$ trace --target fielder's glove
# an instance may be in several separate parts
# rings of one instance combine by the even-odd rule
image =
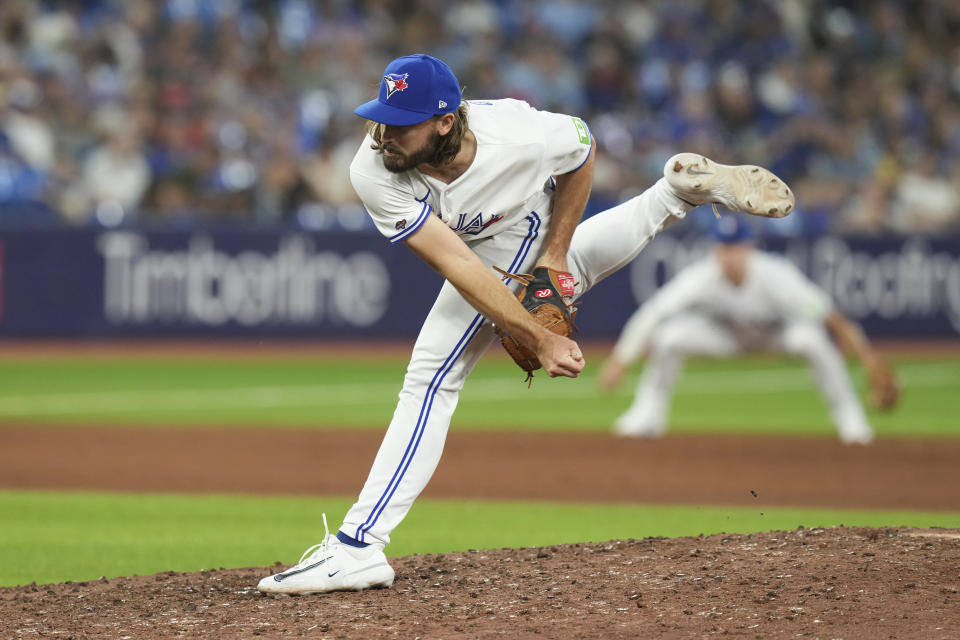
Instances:
[[[875,361],[869,366],[867,371],[869,380],[870,394],[870,403],[874,408],[886,411],[891,409],[898,403],[900,395],[900,386],[892,369],[882,361]]]
[[[570,338],[576,328],[574,322],[576,307],[569,303],[574,294],[574,280],[572,274],[545,267],[536,267],[531,274],[511,274],[498,268],[493,268],[503,275],[516,280],[524,285],[516,294],[519,301],[540,325],[557,334]],[[528,374],[525,381],[529,383],[533,377],[533,371],[542,367],[536,353],[499,328],[494,327],[502,345],[515,362]]]

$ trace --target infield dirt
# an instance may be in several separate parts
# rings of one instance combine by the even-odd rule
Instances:
[[[829,507],[960,511],[960,439],[880,439],[869,446],[844,446],[831,437],[669,435],[655,440],[620,438],[605,434],[513,432],[458,432],[454,427],[448,436],[442,461],[423,495],[436,498],[552,500],[617,503],[694,504]],[[17,489],[225,492],[354,496],[360,489],[383,436],[379,430],[236,429],[194,428],[114,428],[71,426],[3,426],[0,453],[0,488]],[[269,475],[249,473],[267,461],[277,461]],[[317,466],[318,452],[336,452],[323,457],[323,469]]]
[[[78,583],[0,589],[0,636],[7,638],[48,637],[71,638],[329,638],[367,640],[374,638],[552,638],[564,639],[707,638],[956,638],[960,629],[960,531],[936,530],[838,528],[670,539],[651,539],[393,558],[398,578],[391,589],[285,598],[262,597],[253,587],[267,568],[219,570],[188,574],[174,573]]]
[[[277,567],[218,570],[0,589],[0,637],[5,638],[382,638],[700,638],[705,637],[960,638],[960,530],[935,530],[838,528],[670,539],[652,539],[392,558],[398,576],[391,590],[274,599],[255,592],[255,583]],[[863,507],[959,510],[960,502],[960,443],[950,440],[881,440],[868,447],[846,447],[831,438],[669,436],[655,441],[624,440],[603,434],[453,433],[449,437],[444,458],[425,495],[452,498],[500,498],[613,502]],[[380,432],[347,431],[104,428],[5,425],[0,456],[0,488],[347,494],[356,493],[379,443]],[[254,487],[246,470],[269,459],[284,460],[267,485],[259,477]],[[337,450],[322,473],[309,463],[316,450]]]

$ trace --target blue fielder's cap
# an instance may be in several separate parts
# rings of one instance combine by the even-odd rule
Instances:
[[[711,229],[711,234],[718,242],[726,244],[732,244],[745,242],[753,238],[753,232],[751,227],[739,215],[726,215],[722,219],[716,220]]]
[[[423,54],[416,54],[398,58],[389,63],[384,72],[377,99],[360,105],[353,111],[359,116],[378,123],[400,126],[416,124],[436,115],[454,112],[459,108],[461,100],[460,86],[451,69],[442,60]]]

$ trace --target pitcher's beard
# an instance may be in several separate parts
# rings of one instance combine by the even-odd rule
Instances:
[[[403,173],[425,163],[434,165],[440,143],[440,134],[434,132],[425,145],[416,151],[409,155],[399,153],[393,156],[388,156],[382,153],[383,149],[381,149],[381,153],[384,166],[388,171],[395,173]],[[395,153],[391,148],[391,152]]]

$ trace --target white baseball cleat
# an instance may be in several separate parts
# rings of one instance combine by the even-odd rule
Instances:
[[[624,415],[617,419],[613,425],[613,435],[640,438],[657,438],[665,434],[666,430],[665,424],[631,420],[629,415]]]
[[[862,445],[868,445],[874,440],[874,434],[869,428],[865,430],[847,430],[839,432],[839,438],[843,444]]]
[[[670,158],[664,166],[664,176],[679,198],[694,206],[711,203],[721,204],[729,209],[765,217],[777,218],[786,216],[794,209],[795,203],[794,195],[787,185],[770,171],[761,167],[752,165],[722,165],[696,153],[680,153]]]
[[[836,425],[839,438],[844,444],[867,445],[873,441],[874,433],[867,420],[862,406],[856,402],[847,402],[831,411]]]
[[[258,590],[267,594],[289,594],[304,595],[337,591],[356,591],[371,588],[392,586],[395,574],[380,546],[374,544],[361,548],[346,545],[328,532],[325,513],[323,517],[325,535],[322,542],[307,549],[297,564],[282,572],[263,578],[257,585]]]

